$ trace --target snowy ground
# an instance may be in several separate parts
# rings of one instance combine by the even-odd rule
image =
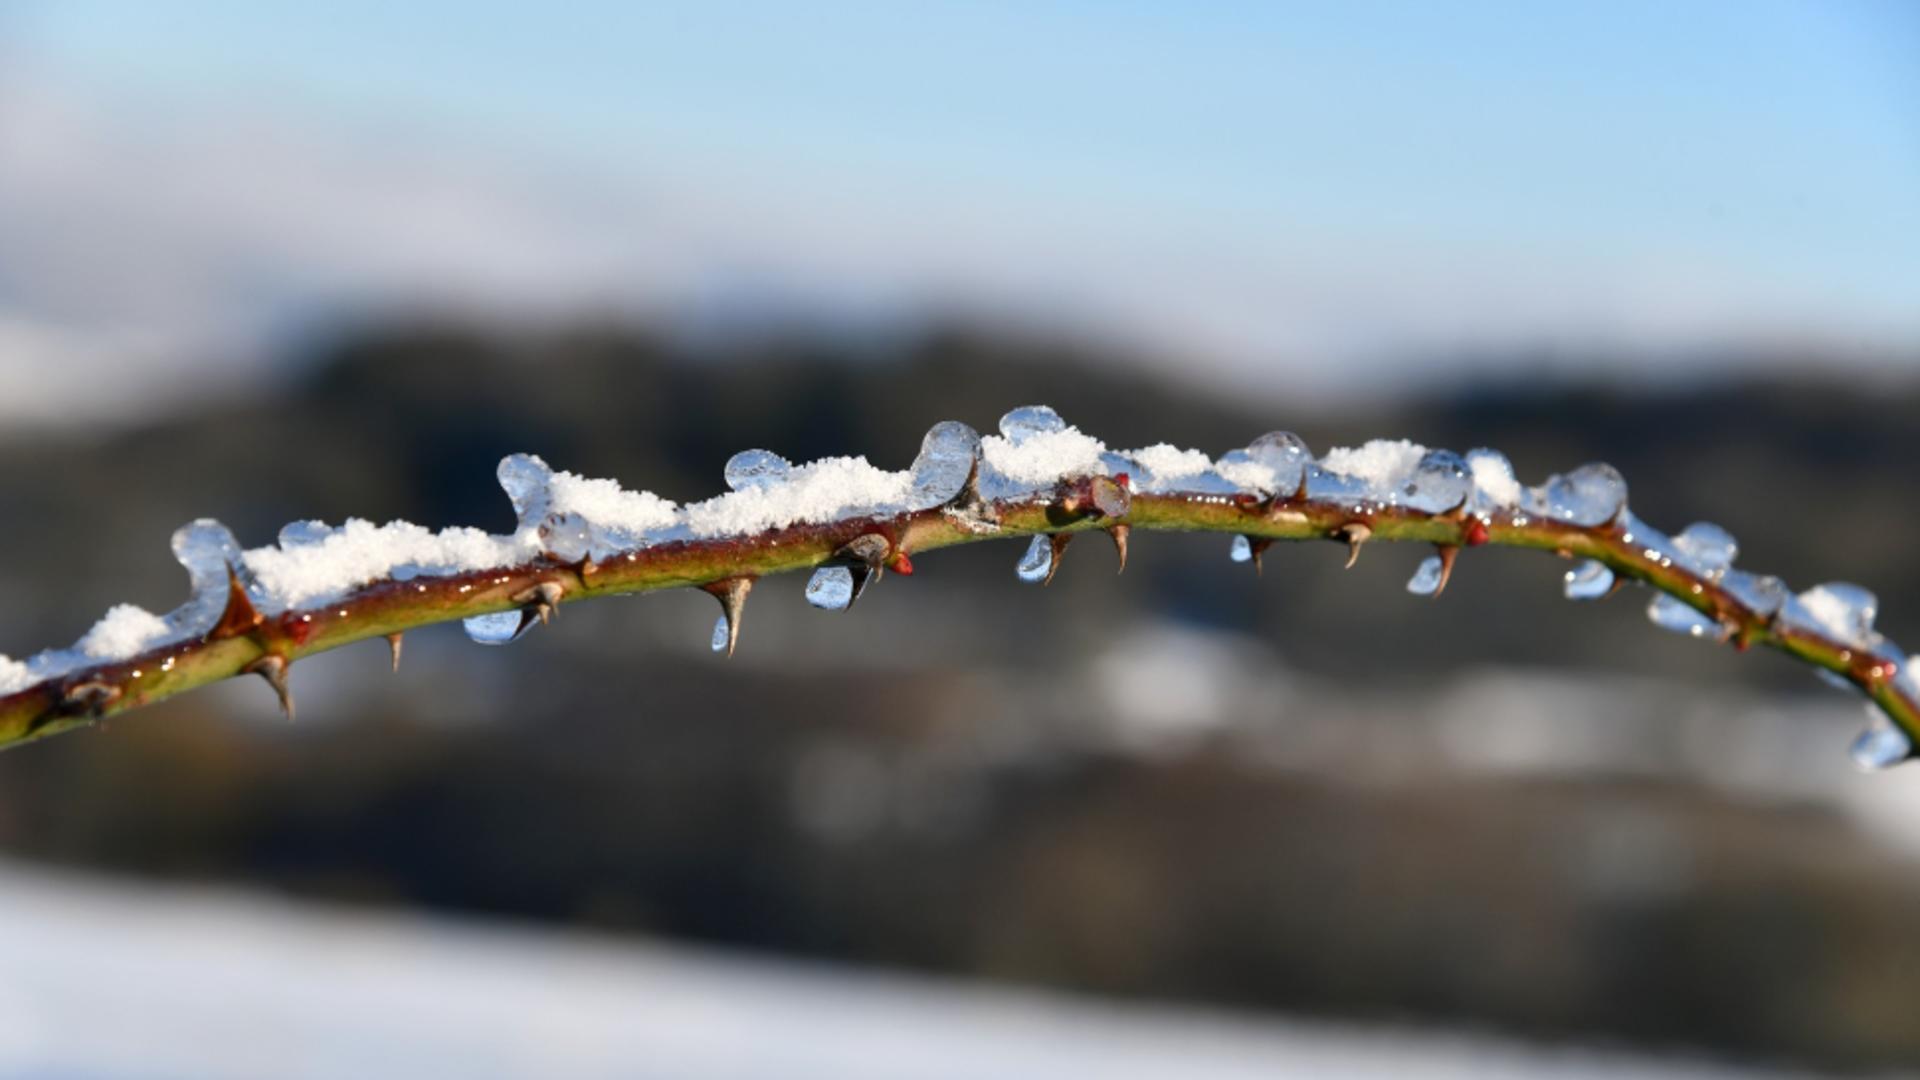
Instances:
[[[934,1077],[1398,1077],[1723,1077],[1743,1074],[1715,1067],[1528,1047],[1496,1041],[1098,1003],[1061,997],[736,958],[473,922],[340,912],[244,894],[128,885],[0,863],[0,1077],[580,1077],[873,1078]]]

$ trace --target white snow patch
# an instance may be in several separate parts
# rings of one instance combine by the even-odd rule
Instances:
[[[119,604],[110,609],[79,641],[78,648],[90,658],[105,661],[116,661],[135,655],[169,632],[169,626],[163,618],[135,605]]]
[[[0,653],[0,695],[10,694],[33,685],[41,680],[34,676],[26,663],[14,660]]]
[[[1245,490],[1272,493],[1277,485],[1277,475],[1272,466],[1256,461],[1245,459],[1223,460],[1214,465],[1216,473],[1237,487]]]
[[[862,457],[838,457],[819,460],[796,468],[779,484],[731,492],[685,508],[686,523],[695,537],[743,535],[800,523],[824,523],[859,514],[902,507],[911,491],[911,473],[878,469]]]
[[[557,514],[576,513],[593,524],[615,528],[638,534],[671,527],[675,522],[676,504],[651,492],[625,490],[616,480],[590,478],[563,471],[554,473],[548,485],[551,512]]]
[[[1523,498],[1523,489],[1505,458],[1489,456],[1469,456],[1468,460],[1476,490],[1487,499],[1499,506],[1518,506]]]
[[[1101,455],[1106,449],[1104,443],[1079,431],[1077,427],[1069,426],[1059,431],[1031,434],[1017,444],[1003,436],[986,436],[981,441],[983,458],[987,466],[1000,476],[1017,483],[1034,486],[1048,484],[1058,480],[1102,472]]]
[[[265,592],[270,604],[292,609],[391,576],[395,569],[407,565],[426,575],[445,575],[517,564],[537,554],[537,546],[523,539],[494,536],[473,527],[453,527],[437,533],[411,522],[397,521],[378,526],[362,519],[351,519],[320,543],[286,548],[271,546],[246,551],[243,562]]]
[[[1213,460],[1206,454],[1198,450],[1180,448],[1164,442],[1126,453],[1127,457],[1137,462],[1146,469],[1155,488],[1164,488],[1172,482],[1200,475],[1213,467]],[[1144,478],[1133,478],[1138,481]]]
[[[1856,647],[1866,647],[1869,643],[1860,639],[1856,610],[1848,601],[1823,585],[1814,587],[1799,594],[1798,599],[1819,626],[1837,641]]]
[[[1411,476],[1428,447],[1406,440],[1373,439],[1359,448],[1333,448],[1321,459],[1321,466],[1330,471],[1363,480],[1373,489],[1387,489],[1395,486]]]

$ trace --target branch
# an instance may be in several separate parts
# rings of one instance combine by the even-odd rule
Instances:
[[[1853,744],[1854,758],[1869,768],[1905,760],[1920,737],[1920,681],[1895,648],[1872,630],[1872,597],[1854,586],[1830,585],[1793,597],[1778,580],[1731,569],[1733,538],[1702,524],[1669,539],[1626,510],[1624,482],[1607,466],[1589,466],[1530,490],[1516,484],[1503,457],[1488,450],[1460,456],[1402,443],[1377,442],[1313,459],[1296,437],[1277,432],[1216,460],[1165,445],[1118,455],[1037,407],[1011,412],[994,438],[949,421],[932,430],[912,471],[886,474],[858,460],[834,459],[796,468],[764,451],[749,451],[728,464],[733,493],[679,510],[654,496],[550,471],[537,458],[509,457],[500,471],[523,527],[509,538],[456,529],[434,536],[412,526],[289,527],[280,545],[241,554],[219,527],[200,522],[176,535],[176,549],[195,577],[195,598],[165,619],[118,607],[76,649],[42,654],[24,668],[0,657],[0,690],[8,669],[42,676],[0,697],[0,748],[59,733],[239,674],[261,674],[292,713],[285,671],[305,656],[367,639],[386,638],[398,668],[402,633],[459,618],[478,641],[505,642],[550,619],[560,606],[602,596],[697,586],[720,600],[713,647],[732,655],[752,584],[763,575],[813,569],[808,598],[818,606],[844,609],[887,570],[911,575],[913,558],[950,545],[1035,536],[1019,568],[1022,579],[1050,583],[1074,537],[1097,530],[1112,539],[1122,568],[1134,530],[1233,534],[1236,558],[1255,563],[1274,541],[1332,540],[1347,546],[1349,567],[1367,543],[1410,542],[1433,546],[1408,590],[1438,597],[1463,549],[1492,545],[1541,550],[1583,561],[1566,575],[1570,598],[1598,598],[1631,581],[1658,591],[1648,614],[1663,627],[1748,648],[1776,648],[1860,690],[1884,715]],[[338,569],[344,556],[399,536],[432,541],[412,563],[395,554],[375,571]],[[255,571],[348,574],[303,603],[261,584]],[[211,528],[222,541],[212,565],[180,537]],[[113,650],[115,626],[144,627],[158,625],[138,647]],[[500,551],[524,556],[491,566]],[[196,610],[204,625],[181,629]]]

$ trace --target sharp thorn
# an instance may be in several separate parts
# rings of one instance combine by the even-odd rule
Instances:
[[[537,619],[541,625],[548,625],[556,615],[558,606],[565,595],[565,589],[555,582],[542,582],[511,597],[512,602],[523,606],[523,617],[517,634],[524,631],[533,619]]]
[[[1628,583],[1626,577],[1616,575],[1612,584],[1601,599],[1606,599],[1610,598],[1625,588]]]
[[[208,640],[223,640],[244,635],[250,633],[264,621],[264,617],[258,612],[248,596],[233,567],[228,565],[229,586],[227,602],[220,618],[208,633]]]
[[[754,582],[752,577],[734,577],[702,586],[703,590],[714,596],[720,604],[727,627],[726,655],[730,658],[734,655],[742,626],[744,606]]]
[[[394,673],[398,672],[401,664],[404,636],[403,632],[395,632],[384,636],[390,648],[391,668]]]
[[[286,719],[290,722],[295,719],[295,707],[287,675],[289,665],[285,657],[275,654],[267,654],[251,662],[242,668],[242,672],[260,675],[274,690]]]
[[[56,711],[57,715],[82,715],[98,720],[104,710],[122,695],[121,688],[100,680],[87,680],[66,688]]]
[[[1272,546],[1273,540],[1265,538],[1255,539],[1249,538],[1249,550],[1251,554],[1251,561],[1258,577],[1263,577],[1263,553]]]
[[[1337,534],[1346,540],[1349,548],[1349,554],[1344,567],[1350,569],[1356,564],[1361,548],[1372,537],[1372,529],[1364,523],[1355,522],[1342,527]]]
[[[1128,560],[1131,526],[1123,523],[1110,526],[1106,530],[1115,548],[1118,561],[1117,573],[1124,573]]]
[[[1043,586],[1050,585],[1061,565],[1064,551],[1073,538],[1075,534],[1055,532],[1048,535],[1051,552],[1050,561],[1046,575],[1042,582]]]
[[[1440,580],[1432,595],[1437,598],[1444,592],[1450,579],[1460,549],[1458,546],[1446,544],[1436,544],[1436,550],[1441,566]]]

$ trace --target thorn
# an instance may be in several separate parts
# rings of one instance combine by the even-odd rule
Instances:
[[[849,601],[849,607],[857,600],[869,584],[876,583],[882,576],[892,544],[885,535],[876,532],[862,534],[835,551],[835,559],[849,565],[854,581],[853,594]]]
[[[548,625],[556,614],[558,606],[565,594],[564,588],[555,582],[542,582],[510,597],[510,601],[523,606],[523,617],[517,634],[525,629],[536,618],[542,626]]]
[[[1118,566],[1117,573],[1123,573],[1127,565],[1131,527],[1123,522],[1108,527],[1106,531],[1115,547],[1118,559]],[[1116,478],[1124,481],[1126,474],[1122,473]]]
[[[1249,548],[1251,555],[1251,561],[1255,569],[1257,577],[1263,576],[1263,553],[1271,547],[1274,541],[1267,538],[1261,538],[1257,539],[1249,538]]]
[[[1444,592],[1451,576],[1460,549],[1457,545],[1435,544],[1436,551],[1441,564],[1441,573],[1439,583],[1431,596],[1437,598]]]
[[[1626,587],[1627,581],[1624,576],[1616,575],[1612,584],[1601,599],[1608,599],[1618,593]]]
[[[262,656],[243,667],[242,673],[258,674],[272,687],[276,694],[285,717],[291,723],[295,717],[295,707],[287,676],[289,665],[285,657],[271,653]]]
[[[1466,528],[1463,539],[1466,546],[1475,547],[1486,544],[1489,539],[1489,531],[1485,522],[1478,517],[1470,519]]]
[[[1308,484],[1311,468],[1303,468],[1300,479],[1291,500],[1298,503],[1305,503],[1308,498]]]
[[[726,654],[730,659],[735,652],[743,619],[744,605],[755,580],[750,577],[733,577],[701,586],[703,590],[714,596],[719,601],[727,626],[727,639]]]
[[[1344,568],[1351,569],[1357,561],[1361,548],[1372,536],[1372,528],[1364,523],[1354,522],[1341,527],[1335,534],[1346,540],[1349,547],[1349,555]]]
[[[390,650],[391,668],[394,673],[398,672],[401,664],[404,636],[403,632],[394,632],[385,636]]]
[[[250,633],[264,621],[264,617],[260,614],[250,600],[233,567],[228,565],[229,589],[227,602],[220,618],[207,635],[207,640],[216,641],[240,636]]]
[[[1062,564],[1064,550],[1073,539],[1075,534],[1055,532],[1048,536],[1051,553],[1050,564],[1046,575],[1042,582],[1043,586],[1049,585]]]

